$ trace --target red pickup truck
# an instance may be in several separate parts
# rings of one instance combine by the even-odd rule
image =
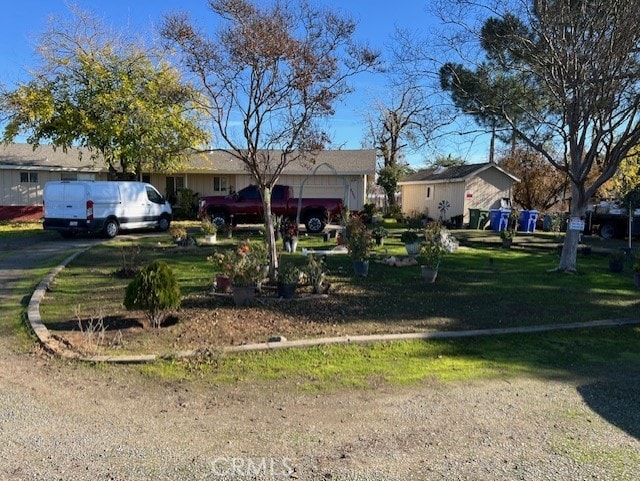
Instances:
[[[241,224],[264,223],[263,203],[260,191],[256,185],[251,185],[235,193],[225,196],[211,196],[199,198],[199,217],[204,218],[208,217],[219,229],[230,223]],[[321,232],[331,220],[341,215],[343,208],[343,200],[336,198],[302,198],[300,202],[300,221],[305,224],[307,231],[313,233]],[[297,219],[299,199],[292,197],[292,187],[284,185],[276,185],[272,190],[272,197],[271,202],[272,214],[291,219]]]

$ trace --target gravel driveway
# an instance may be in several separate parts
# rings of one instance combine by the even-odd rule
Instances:
[[[130,367],[93,368],[49,358],[39,353],[15,353],[11,338],[0,338],[0,480],[224,480],[228,479],[379,480],[637,480],[640,457],[640,372],[595,373],[590,377],[569,373],[528,378],[449,382],[432,380],[409,387],[382,386],[373,389],[315,393],[301,392],[292,381],[257,384],[240,383],[233,386],[207,386],[194,382],[152,382]],[[47,240],[29,251],[0,257],[0,279],[5,297],[20,302],[22,295],[8,283],[20,271],[71,245]]]

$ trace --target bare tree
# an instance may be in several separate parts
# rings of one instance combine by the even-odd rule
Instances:
[[[407,153],[420,150],[429,141],[433,126],[433,121],[431,117],[431,105],[424,90],[408,80],[390,88],[391,93],[386,100],[377,100],[366,117],[368,125],[368,140],[373,143],[377,155],[382,161],[378,169],[378,178],[377,183],[385,190],[388,206],[394,206],[396,202],[397,183],[406,172],[408,166],[403,159]]]
[[[572,218],[584,218],[589,200],[603,183],[614,175],[620,163],[640,140],[640,31],[637,27],[637,20],[640,16],[640,2],[636,0],[507,0],[497,8],[493,2],[456,0],[447,3],[466,9],[483,9],[486,15],[484,26],[492,28],[493,40],[483,46],[490,54],[490,58],[499,63],[502,72],[514,72],[529,92],[537,89],[539,102],[522,102],[514,108],[502,108],[497,112],[513,129],[519,138],[545,158],[554,168],[568,176],[571,187],[571,201],[570,214]],[[580,230],[568,229],[558,269],[572,273],[577,270],[576,259]],[[493,90],[491,97],[499,97],[501,92]],[[518,111],[517,119],[511,114]]]
[[[294,162],[313,162],[313,153],[321,149],[330,140],[320,124],[322,120],[333,114],[333,103],[352,90],[347,80],[354,75],[377,66],[379,54],[368,48],[356,45],[353,39],[356,23],[328,9],[317,10],[305,2],[281,1],[262,7],[248,0],[211,0],[208,5],[222,23],[215,37],[198,30],[185,14],[175,14],[165,18],[161,34],[181,52],[186,68],[196,77],[209,100],[208,108],[216,131],[223,143],[222,149],[242,162],[258,186],[262,194],[270,254],[270,276],[274,278],[277,267],[276,245],[271,216],[271,192],[286,166]]]

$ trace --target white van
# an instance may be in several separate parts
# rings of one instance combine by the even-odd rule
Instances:
[[[160,193],[150,184],[131,181],[54,181],[45,184],[43,193],[44,209],[44,229],[59,231],[63,237],[69,237],[81,232],[93,233],[101,232],[111,239],[121,230],[140,228],[156,228],[164,232],[168,229],[172,218],[172,210],[170,205]]]

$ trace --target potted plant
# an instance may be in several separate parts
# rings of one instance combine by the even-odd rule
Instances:
[[[322,291],[322,284],[325,278],[327,270],[326,265],[322,258],[320,258],[310,253],[307,257],[307,263],[303,270],[303,272],[309,283],[312,287],[312,294],[320,294]]]
[[[381,246],[384,244],[384,238],[388,236],[389,234],[388,230],[383,226],[382,225],[378,225],[372,229],[372,234],[376,242],[376,245]]]
[[[347,250],[353,261],[354,271],[357,276],[365,276],[368,274],[369,258],[373,249],[373,240],[370,232],[361,218],[356,215],[351,215],[346,228],[348,234],[345,241]]]
[[[242,305],[248,303],[253,297],[257,289],[265,277],[264,268],[267,264],[268,255],[266,245],[262,242],[252,242],[247,239],[241,243],[236,249],[229,249],[223,252],[218,252],[209,258],[216,267],[216,290],[223,291],[223,287],[226,283],[222,276],[228,277],[231,285],[231,290],[236,305]]]
[[[418,262],[421,266],[421,272],[423,279],[430,283],[435,282],[440,264],[442,259],[446,253],[454,250],[446,228],[438,221],[433,221],[428,223],[425,229],[425,241],[421,244],[418,258]]]
[[[294,220],[290,219],[282,223],[282,235],[284,248],[286,252],[294,253],[297,249],[298,237],[298,227]]]
[[[201,231],[205,234],[205,242],[212,244],[216,243],[217,237],[217,227],[208,217],[202,220],[200,227]]]
[[[169,230],[169,233],[174,243],[180,246],[185,246],[190,244],[190,238],[185,227],[180,226],[176,225],[172,225]]]
[[[624,260],[625,256],[622,251],[615,251],[609,254],[609,269],[611,272],[618,273],[622,272],[624,268]]]
[[[410,229],[402,232],[401,236],[401,240],[405,245],[406,250],[408,254],[414,256],[418,254],[420,250],[420,238],[417,231]]]
[[[640,251],[639,251],[635,254],[634,261],[632,267],[632,269],[634,273],[634,281],[636,288],[640,289]]]
[[[277,284],[277,289],[278,297],[286,299],[291,299],[294,295],[301,276],[301,270],[295,265],[291,263],[281,263],[278,269]]]
[[[516,233],[515,229],[511,228],[506,228],[500,232],[500,237],[502,241],[502,247],[505,248],[510,248],[511,246]]]

